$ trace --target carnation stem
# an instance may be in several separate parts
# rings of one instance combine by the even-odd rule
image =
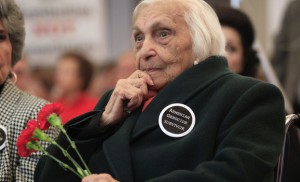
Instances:
[[[84,173],[84,171],[80,166],[71,156],[66,150],[61,147],[58,143],[53,140],[52,139],[51,143],[58,147],[62,152],[64,155],[65,156],[70,160],[75,167],[77,171],[80,175],[84,177],[84,176],[88,176]]]
[[[84,170],[84,172],[86,175],[90,175],[91,173],[91,172],[85,162],[77,149],[77,148],[74,142],[71,140],[66,131],[61,125],[59,128],[67,138],[70,143],[71,147],[75,150],[77,154],[84,166],[86,170]]]
[[[38,127],[36,130],[35,128],[34,135],[32,135],[36,138],[38,138],[43,141],[49,142],[56,146],[61,150],[65,157],[67,157],[72,163],[76,169],[78,173],[82,176],[86,176],[86,175],[84,171],[78,163],[72,158],[70,154],[55,141],[46,134],[41,130]]]
[[[52,155],[47,152],[48,151],[43,150],[44,155],[48,156],[57,162],[58,162],[59,165],[65,169],[67,169],[72,172],[76,175],[77,175],[81,180],[84,176],[75,171],[73,168],[61,161]]]
[[[26,146],[29,149],[33,149],[39,151],[41,151],[44,155],[48,156],[57,162],[58,162],[59,165],[65,169],[67,169],[74,173],[76,175],[80,178],[82,179],[82,178],[86,176],[86,175],[82,173],[81,175],[79,171],[76,172],[72,167],[71,167],[65,163],[55,157],[47,152],[40,144],[40,143],[36,141],[34,142],[28,142]]]

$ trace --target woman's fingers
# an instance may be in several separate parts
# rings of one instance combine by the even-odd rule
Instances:
[[[154,83],[152,79],[149,74],[148,74],[145,72],[138,70],[136,71],[128,78],[140,80],[144,80],[144,83],[146,83],[146,85],[142,85],[144,86],[140,88],[143,89],[144,97],[143,99],[145,100],[156,95],[157,93],[157,91],[156,90],[152,90],[151,87],[154,86]]]
[[[131,80],[130,81],[130,85],[133,86],[133,91],[136,91],[138,93],[139,91],[138,90],[142,91],[143,96],[146,96],[148,93],[148,86],[143,79],[133,79]],[[136,88],[139,90],[134,89]],[[130,89],[129,87],[128,89]]]
[[[129,113],[141,105],[143,101],[154,93],[149,92],[148,86],[149,88],[153,83],[151,77],[147,73],[137,70],[128,78],[119,80],[106,107],[101,119],[100,123],[114,123],[118,122],[123,118]]]
[[[128,93],[128,97],[127,97],[129,101],[128,101],[127,105],[126,105],[128,109],[132,110],[136,108],[142,104],[144,96],[144,94],[141,88],[132,88],[132,90]]]
[[[129,75],[129,79],[140,79],[144,80],[147,85],[151,86],[155,85],[154,84],[151,77],[145,72],[139,70],[135,71],[130,77]]]

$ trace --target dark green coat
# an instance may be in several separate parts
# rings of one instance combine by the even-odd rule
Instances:
[[[93,173],[108,173],[121,182],[144,181],[159,182],[180,182],[184,181],[193,182],[226,181],[230,182],[245,181],[257,182],[262,181],[272,182],[274,173],[273,173],[282,144],[284,132],[284,103],[280,92],[275,86],[242,76],[229,72],[225,58],[220,57],[211,57],[186,71],[160,91],[143,113],[140,107],[130,114],[121,124],[100,129],[97,122],[109,98],[111,91],[103,96],[93,112],[85,114],[71,121],[66,127],[73,139],[77,141],[78,146]],[[194,129],[186,136],[179,138],[172,138],[163,133],[158,124],[159,114],[166,106],[173,103],[182,103],[190,107],[195,114],[196,122]],[[63,171],[51,158],[42,158],[36,168],[35,179],[42,182],[53,181],[80,181],[80,179],[68,172]],[[59,158],[63,158],[55,147],[50,147],[49,151]],[[60,137],[58,142],[67,147],[64,137]]]

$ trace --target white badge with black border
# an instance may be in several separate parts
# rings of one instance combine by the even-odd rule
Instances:
[[[191,108],[186,105],[179,103],[175,103],[167,106],[162,110],[159,116],[159,125],[161,130],[167,135],[171,137],[182,137],[186,135],[191,132],[195,125],[195,115]]]
[[[0,125],[0,150],[1,150],[5,147],[7,138],[7,132],[6,128],[2,125]]]

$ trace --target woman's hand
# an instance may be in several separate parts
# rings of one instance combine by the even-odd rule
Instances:
[[[151,78],[147,73],[137,70],[130,76],[126,79],[121,79],[118,81],[110,99],[104,111],[100,120],[100,125],[104,126],[108,124],[112,124],[118,122],[123,118],[130,112],[140,106],[144,100],[157,94],[149,90],[149,87],[154,86],[153,82]]]
[[[82,179],[82,182],[119,182],[110,176],[112,175],[107,174],[104,174],[104,173],[102,174],[94,174],[87,176]]]

